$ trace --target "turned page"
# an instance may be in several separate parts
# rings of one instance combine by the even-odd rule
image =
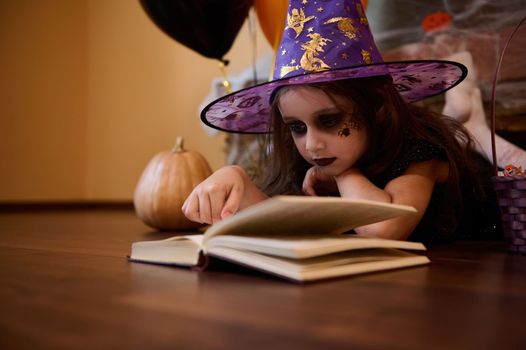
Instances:
[[[365,200],[354,200],[337,197],[285,196],[277,196],[257,204],[213,225],[205,232],[204,245],[212,236],[225,234],[232,235],[253,235],[264,236],[304,234],[336,234],[345,232],[357,227],[416,211],[413,207]]]

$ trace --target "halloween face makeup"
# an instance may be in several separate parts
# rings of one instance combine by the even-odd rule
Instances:
[[[306,161],[315,166],[328,175],[335,176],[340,174],[351,167],[358,161],[365,151],[366,139],[365,129],[360,127],[352,118],[353,105],[350,101],[340,96],[329,96],[320,89],[306,86],[298,86],[288,89],[280,94],[278,106],[284,122],[289,129],[295,144],[299,152]]]
[[[356,129],[358,128],[358,124],[354,121],[350,119],[350,120],[347,121],[343,123],[342,127],[338,131],[338,136],[343,137],[349,137],[351,133],[351,129],[357,130]]]

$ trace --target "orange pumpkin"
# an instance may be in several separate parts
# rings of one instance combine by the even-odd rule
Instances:
[[[154,156],[145,168],[135,190],[134,197],[134,205],[137,216],[148,225],[159,230],[184,230],[197,228],[203,224],[190,221],[186,218],[181,209],[185,199],[190,194],[194,187],[208,177],[212,172],[208,163],[202,155],[195,151],[188,151],[183,148],[183,139],[179,136],[176,141],[176,146],[171,150],[163,151]]]

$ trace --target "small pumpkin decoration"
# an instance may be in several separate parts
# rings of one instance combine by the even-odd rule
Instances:
[[[160,230],[184,230],[196,228],[203,225],[186,219],[181,209],[186,198],[191,192],[193,188],[209,176],[212,172],[208,162],[199,152],[184,150],[182,137],[177,137],[175,147],[171,150],[163,151],[154,156],[150,161],[143,172],[134,193],[134,205],[137,216],[147,225]]]
[[[451,25],[452,19],[451,15],[444,11],[437,11],[426,15],[421,24],[422,27],[426,33],[430,33],[439,31],[447,29]]]

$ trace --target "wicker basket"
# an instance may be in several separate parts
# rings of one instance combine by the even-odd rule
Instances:
[[[525,16],[518,24],[507,39],[500,54],[493,80],[492,88],[490,121],[491,123],[491,139],[492,157],[494,169],[494,175],[492,178],[493,186],[496,192],[501,214],[502,224],[505,237],[507,241],[509,250],[517,253],[526,254],[526,175],[521,173],[520,175],[506,176],[499,175],[497,171],[496,134],[496,115],[495,111],[496,93],[496,87],[498,78],[504,55],[509,44],[514,35],[526,20]]]
[[[509,250],[517,253],[526,254],[526,176],[494,176],[492,179],[494,188],[497,193],[498,203],[501,210],[503,229]]]

